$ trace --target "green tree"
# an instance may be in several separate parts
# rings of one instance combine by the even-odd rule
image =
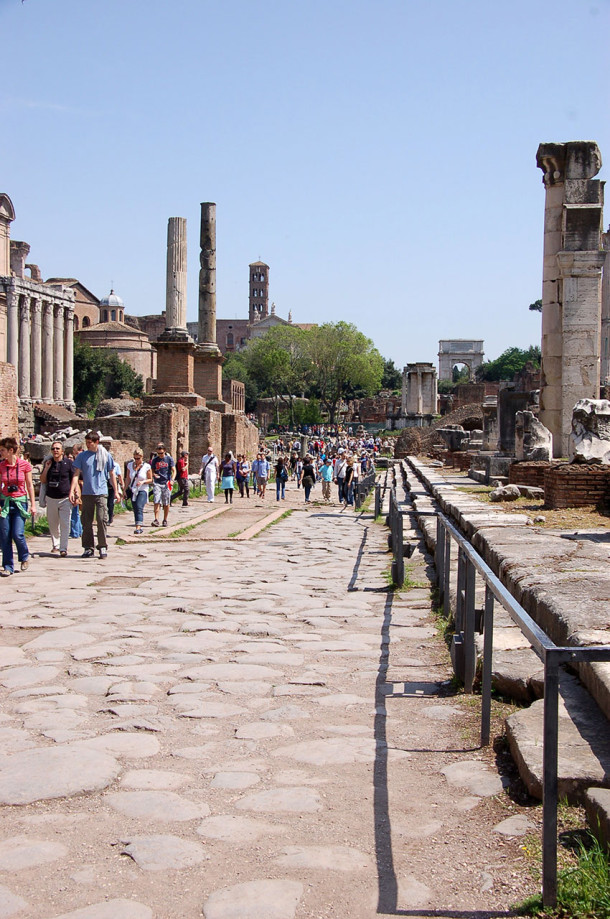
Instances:
[[[320,401],[329,413],[330,424],[335,423],[338,410],[342,399],[349,390],[358,390],[366,395],[379,391],[383,374],[384,360],[371,341],[352,324],[344,322],[336,322],[314,327],[307,336],[307,344],[313,372],[313,380]]]
[[[245,389],[245,409],[248,413],[256,411],[256,404],[259,397],[259,392],[257,383],[250,374],[245,357],[245,351],[228,352],[225,358],[222,369],[223,379],[228,380],[234,379],[244,383]]]
[[[384,359],[383,365],[383,374],[381,382],[381,389],[393,391],[402,389],[402,374],[400,370],[395,367],[393,360],[389,359]]]
[[[495,360],[483,363],[476,371],[476,376],[479,381],[489,381],[512,380],[516,374],[524,368],[527,362],[531,362],[536,366],[540,366],[541,353],[539,346],[531,346],[526,350],[515,347],[509,347]]]
[[[457,365],[455,365],[452,370],[452,382],[454,385],[466,383],[470,382],[470,370],[467,365],[461,368]]]
[[[543,300],[539,299],[529,305],[529,310],[531,311],[535,311],[542,312],[542,301]]]
[[[134,398],[142,395],[144,388],[142,377],[133,370],[129,364],[122,360],[114,350],[103,348],[93,348],[88,344],[81,342],[75,336],[74,345],[74,396],[77,404],[86,406],[90,410],[95,408],[103,398],[116,398],[126,391]]]
[[[277,413],[278,419],[280,402],[288,409],[290,426],[294,426],[294,397],[306,393],[313,370],[307,349],[308,332],[293,326],[278,325],[269,330],[264,336],[251,340],[244,352],[244,360],[250,376],[256,383],[260,393],[276,399]]]

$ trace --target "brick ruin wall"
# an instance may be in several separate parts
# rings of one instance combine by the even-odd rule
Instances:
[[[190,410],[190,440],[189,473],[198,474],[201,467],[201,461],[210,444],[218,456],[222,450],[222,427],[223,415],[219,413],[203,407],[198,407]]]
[[[222,447],[223,453],[231,451],[235,454],[246,454],[250,459],[254,458],[258,448],[259,440],[259,429],[240,414],[223,414],[222,419]]]
[[[17,378],[15,367],[11,364],[0,361],[0,437],[12,436],[16,436],[18,432]]]
[[[544,488],[545,473],[550,468],[552,464],[546,461],[532,461],[530,462],[515,462],[510,465],[508,477],[509,484],[517,484]]]
[[[546,469],[544,480],[545,498],[545,506],[551,509],[556,509],[594,505],[607,501],[610,496],[610,470],[608,466],[589,464],[557,464]]]
[[[95,418],[92,426],[117,440],[135,441],[143,450],[146,461],[155,450],[157,443],[164,442],[174,460],[181,450],[189,450],[189,411],[184,406],[174,404],[152,409],[141,409],[129,416]]]

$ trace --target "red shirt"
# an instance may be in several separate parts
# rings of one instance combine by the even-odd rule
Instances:
[[[25,478],[27,473],[32,471],[32,465],[27,461],[19,458],[15,465],[11,466],[6,459],[0,462],[0,495],[15,498],[27,496]],[[9,492],[7,487],[16,485],[18,490]]]
[[[184,478],[188,477],[188,460],[185,458],[178,459],[176,464],[177,474],[177,478]]]

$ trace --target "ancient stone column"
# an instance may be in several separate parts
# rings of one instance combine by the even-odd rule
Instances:
[[[608,385],[610,382],[610,256],[606,255],[603,272],[602,281],[602,307],[601,330],[601,368],[600,377],[602,385]],[[602,235],[602,247],[607,253],[610,249],[610,229]]]
[[[73,366],[74,362],[73,343],[74,317],[74,311],[73,307],[69,306],[64,308],[64,369],[63,400],[69,403],[73,403]]]
[[[19,355],[18,378],[18,395],[20,399],[30,399],[30,350],[31,346],[30,337],[30,317],[29,315],[30,305],[28,296],[21,296],[19,306]]]
[[[540,420],[552,433],[555,457],[569,456],[572,412],[576,402],[584,398],[599,398],[601,334],[601,273],[606,253],[602,248],[603,183],[594,179],[601,167],[601,154],[595,142],[580,141],[561,144],[540,144],[537,154],[537,165],[543,170],[546,193],[545,203]]]
[[[201,203],[200,254],[199,295],[198,334],[199,345],[206,350],[218,352],[216,340],[216,203]]]
[[[7,291],[7,361],[12,364],[18,369],[19,358],[18,351],[19,325],[19,316],[18,295],[12,284]]]
[[[42,394],[42,326],[41,322],[42,302],[40,298],[32,298],[31,303],[31,373],[30,377],[31,385],[31,397],[33,401],[40,401]]]
[[[53,309],[53,304],[47,301],[43,301],[42,326],[42,398],[43,402],[49,403],[53,402]]]
[[[401,415],[405,416],[407,413],[407,390],[408,372],[408,368],[404,366],[402,373],[402,381],[401,404]]]
[[[55,401],[59,402],[63,401],[64,366],[64,324],[63,305],[55,304],[53,309],[54,321],[53,352],[53,396]]]
[[[167,252],[166,293],[166,330],[186,329],[187,305],[186,293],[187,289],[187,218],[173,217],[168,219]]]

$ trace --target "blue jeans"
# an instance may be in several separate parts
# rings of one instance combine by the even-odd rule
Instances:
[[[353,480],[346,486],[344,486],[344,491],[345,499],[348,505],[354,505],[354,484]]]
[[[304,485],[305,498],[305,502],[309,501],[310,494],[313,486]]]
[[[343,503],[344,500],[346,500],[345,494],[345,490],[344,477],[337,477],[338,495],[338,499],[339,503]]]
[[[70,538],[80,538],[82,535],[82,524],[78,505],[73,505],[71,512]]]
[[[280,489],[281,491],[281,498],[284,499],[285,497],[285,480],[277,478],[276,481],[276,495],[278,502],[280,499]]]
[[[148,496],[146,489],[138,491],[136,496],[132,500],[132,504],[135,522],[136,527],[142,525],[144,517],[144,508],[147,504]]]
[[[25,562],[29,557],[29,550],[24,536],[25,528],[25,522],[15,505],[11,503],[7,517],[0,517],[0,534],[2,549],[2,565],[4,569],[14,572],[13,541],[15,542],[19,562]]]

